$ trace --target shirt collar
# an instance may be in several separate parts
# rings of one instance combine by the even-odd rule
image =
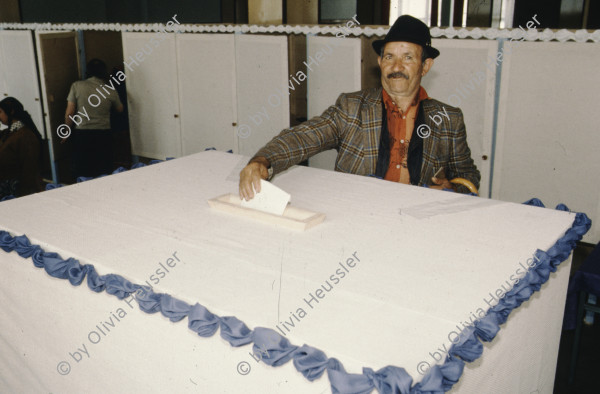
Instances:
[[[386,109],[390,110],[395,111],[401,112],[394,102],[390,95],[386,92],[385,88],[382,88],[382,93],[383,99]],[[420,102],[428,98],[428,95],[425,89],[421,85],[415,98],[411,104],[411,106],[419,106]]]

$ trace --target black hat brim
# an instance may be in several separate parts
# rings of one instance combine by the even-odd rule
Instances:
[[[382,47],[389,42],[409,42],[414,43],[420,45],[425,49],[427,54],[427,58],[430,58],[434,59],[439,56],[440,52],[435,48],[431,46],[424,47],[420,42],[414,42],[417,40],[412,40],[409,38],[405,38],[401,40],[388,40],[384,39],[380,40],[376,40],[372,42],[372,46],[378,56],[380,56]]]

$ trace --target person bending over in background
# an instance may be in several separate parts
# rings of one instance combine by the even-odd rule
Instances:
[[[0,123],[9,127],[0,133],[0,199],[10,195],[17,197],[23,196],[38,192],[43,190],[40,172],[43,142],[42,138],[30,115],[19,101],[11,96],[0,101]]]
[[[107,65],[99,59],[92,59],[87,65],[87,80],[77,81],[72,84],[67,100],[67,108],[65,114],[65,124],[71,127],[75,124],[76,128],[73,132],[72,139],[73,150],[72,157],[72,170],[74,178],[82,176],[89,177],[94,177],[112,172],[112,137],[110,121],[110,112],[112,107],[118,112],[123,112],[123,106],[117,94],[113,83],[108,81]]]
[[[395,182],[414,185],[427,185],[433,188],[452,188],[459,192],[466,193],[470,190],[462,185],[454,186],[443,176],[434,174],[443,169],[448,179],[463,178],[479,188],[480,174],[471,157],[471,153],[466,140],[466,131],[461,110],[430,98],[421,84],[421,80],[430,70],[439,51],[431,46],[431,36],[428,26],[412,16],[404,15],[399,17],[383,40],[374,41],[372,45],[378,56],[382,87],[340,95],[335,105],[330,107],[322,114],[300,125],[283,131],[257,152],[240,174],[239,192],[242,199],[253,199],[254,191],[260,192],[260,179],[269,179],[275,174],[303,161],[320,152],[331,149],[338,151],[335,167],[336,171],[376,177]]]

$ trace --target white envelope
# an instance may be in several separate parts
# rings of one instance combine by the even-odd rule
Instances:
[[[255,193],[254,198],[248,201],[242,198],[241,205],[243,207],[259,210],[261,211],[278,215],[282,215],[292,196],[269,182],[261,179],[261,189],[260,193]]]

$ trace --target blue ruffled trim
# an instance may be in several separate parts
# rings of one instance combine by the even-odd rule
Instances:
[[[212,151],[212,150],[216,151],[217,149],[214,147],[209,147],[211,148],[206,148],[205,151]],[[226,151],[226,153],[233,153],[233,150],[229,149],[231,150]]]
[[[551,272],[555,272],[559,264],[568,258],[577,241],[589,230],[592,221],[583,213],[577,213],[572,227],[546,252],[537,249],[535,255],[539,262],[493,307],[489,309],[486,315],[461,331],[458,341],[452,345],[443,364],[433,366],[419,383],[413,384],[413,380],[403,367],[387,366],[377,371],[364,367],[362,374],[349,374],[337,359],[328,357],[321,350],[305,345],[299,347],[291,344],[289,340],[270,328],[256,327],[253,331],[234,316],[217,316],[198,303],[192,306],[167,294],[153,292],[150,287],[131,283],[120,275],[110,274],[99,276],[93,265],[82,265],[74,258],[64,259],[56,253],[46,252],[38,245],[32,245],[25,235],[13,237],[6,231],[0,231],[0,248],[7,252],[16,251],[22,258],[31,258],[36,268],[44,268],[50,276],[68,280],[74,286],[81,285],[87,274],[87,286],[95,292],[105,291],[122,299],[134,294],[140,309],[147,313],[160,313],[174,323],[188,317],[188,328],[202,337],[212,337],[220,328],[220,336],[234,347],[252,344],[254,353],[261,355],[261,361],[272,366],[279,366],[291,361],[296,369],[311,382],[327,372],[333,393],[369,393],[374,389],[385,394],[430,394],[448,392],[461,376],[466,362],[472,362],[481,356],[483,351],[482,341],[492,341],[511,312],[525,301],[547,281]],[[540,200],[533,199],[523,204],[544,207]],[[567,207],[561,204],[555,209],[568,211]]]

